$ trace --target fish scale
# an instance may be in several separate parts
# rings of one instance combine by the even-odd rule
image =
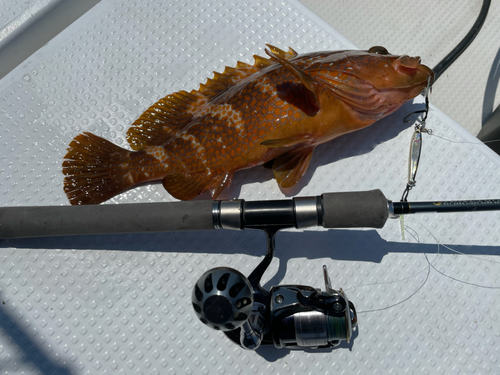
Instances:
[[[148,181],[161,180],[166,190],[176,198],[188,201],[208,190],[214,199],[230,184],[236,171],[273,161],[273,173],[280,187],[287,188],[295,185],[306,172],[315,147],[339,136],[368,126],[399,108],[403,104],[417,95],[432,82],[432,71],[417,58],[391,55],[379,46],[367,51],[329,51],[299,55],[290,48],[288,53],[268,44],[269,59],[254,55],[255,65],[238,62],[235,68],[226,68],[223,73],[217,73],[196,91],[181,91],[162,98],[143,113],[127,132],[127,139],[134,151],[126,150],[102,138],[89,133],[80,134],[71,142],[63,164],[63,172],[66,176],[64,188],[71,204],[93,204],[100,203],[134,186]]]

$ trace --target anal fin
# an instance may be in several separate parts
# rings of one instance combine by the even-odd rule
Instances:
[[[274,176],[281,187],[286,188],[293,186],[301,179],[307,170],[314,150],[314,146],[309,147],[289,152],[276,159],[273,164],[273,170]]]
[[[162,183],[164,187],[171,195],[180,200],[190,200],[208,190],[209,190],[214,200],[223,190],[225,188],[229,186],[232,180],[232,173],[228,173],[217,175],[209,173],[173,173],[164,177]]]
[[[212,199],[216,199],[226,187],[229,187],[232,181],[233,174],[231,173],[226,173],[228,174],[223,174],[214,179],[210,191],[212,198]]]

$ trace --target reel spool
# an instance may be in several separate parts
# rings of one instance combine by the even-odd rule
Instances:
[[[192,304],[196,314],[203,323],[216,330],[227,331],[233,330],[241,326],[249,318],[253,305],[253,289],[247,278],[238,271],[234,269],[226,267],[220,267],[209,270],[202,275],[193,288],[192,297]]]

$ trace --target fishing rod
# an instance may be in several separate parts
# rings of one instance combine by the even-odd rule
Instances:
[[[500,199],[458,201],[398,202],[388,201],[380,190],[328,193],[317,196],[265,201],[226,200],[122,204],[117,205],[0,207],[0,239],[55,236],[175,231],[228,230],[261,229],[265,232],[267,239],[267,253],[248,278],[235,269],[227,267],[219,267],[208,270],[200,277],[194,286],[191,298],[193,308],[200,321],[212,328],[224,332],[227,338],[244,349],[255,350],[262,345],[273,345],[277,348],[333,348],[345,341],[349,343],[357,327],[357,315],[355,307],[342,289],[333,289],[326,266],[322,266],[325,290],[302,285],[276,285],[267,290],[261,285],[262,277],[274,257],[276,233],[281,229],[320,226],[327,228],[382,228],[388,219],[410,214],[500,210]]]
[[[379,189],[370,191],[325,193],[320,196],[304,197],[295,197],[291,199],[259,201],[246,201],[242,199],[228,200],[204,200],[180,202],[145,203],[65,206],[0,207],[0,239],[78,235],[176,231],[196,231],[222,229],[242,230],[250,228],[276,230],[293,227],[300,228],[319,226],[326,228],[382,228],[388,219],[403,215],[425,213],[467,212],[500,210],[500,199],[452,201],[399,202],[388,200]]]

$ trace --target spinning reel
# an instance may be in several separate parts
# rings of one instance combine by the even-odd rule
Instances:
[[[303,285],[283,285],[273,286],[268,292],[260,284],[261,278],[271,262],[274,255],[274,236],[277,230],[264,229],[267,235],[268,249],[265,258],[247,278],[238,271],[227,267],[220,267],[209,270],[202,275],[194,286],[192,294],[192,304],[197,316],[203,323],[216,330],[224,331],[228,338],[245,349],[255,350],[261,345],[273,345],[278,348],[329,348],[338,346],[343,339],[349,343],[357,323],[356,309],[341,289],[337,290],[332,289],[326,266],[323,266],[325,285],[325,291]]]

